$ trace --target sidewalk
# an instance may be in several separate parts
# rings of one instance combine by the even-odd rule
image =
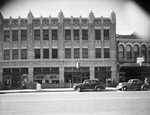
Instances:
[[[14,89],[10,90],[0,90],[0,94],[11,93],[28,93],[41,92],[72,92],[76,91],[72,88],[51,88],[47,89],[43,89],[39,90],[33,89],[24,89],[12,90]],[[117,91],[117,89],[113,87],[105,87],[107,88],[103,91]]]

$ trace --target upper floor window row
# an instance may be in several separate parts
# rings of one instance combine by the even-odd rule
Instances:
[[[125,48],[123,45],[119,45],[118,50],[118,58],[121,59],[126,59],[124,58],[128,59],[132,59],[132,58],[136,59],[138,57],[143,56],[146,58],[144,59],[149,58],[150,58],[150,45],[147,49],[146,45],[142,45],[140,48],[138,45],[134,45],[133,48],[131,45],[127,45]]]
[[[4,41],[10,41],[11,36],[12,37],[12,41],[19,41],[19,37],[20,35],[20,40],[22,41],[26,41],[28,37],[28,31],[26,30],[20,30],[20,32],[17,30],[11,30],[13,31],[8,30],[4,30],[4,34],[3,32],[4,37]],[[81,33],[79,29],[74,29],[73,31],[70,29],[66,29],[65,28],[64,33],[65,40],[71,40],[71,36],[73,36],[73,39],[76,40],[80,40],[80,35],[82,39],[83,40],[88,40],[89,38],[89,33],[88,29],[83,29],[82,28]],[[40,29],[36,29],[33,31],[34,39],[35,40],[41,40],[41,36],[43,39],[44,40],[49,40],[50,36],[50,34],[49,36],[50,32],[49,29],[45,29],[41,30]],[[103,32],[104,40],[109,40],[109,29],[107,30],[103,30],[103,31],[102,33],[101,29],[95,29],[95,40],[101,40],[101,35]],[[51,32],[51,39],[54,40],[58,40],[58,30],[56,29],[52,29]]]

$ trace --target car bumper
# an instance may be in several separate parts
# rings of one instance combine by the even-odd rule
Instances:
[[[122,86],[117,86],[116,89],[120,90],[121,88],[122,90]]]

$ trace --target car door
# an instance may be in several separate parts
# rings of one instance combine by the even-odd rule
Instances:
[[[139,80],[133,80],[132,85],[133,90],[134,89],[138,89],[139,87]]]
[[[91,82],[92,81],[88,80],[84,82],[84,89],[91,89]]]

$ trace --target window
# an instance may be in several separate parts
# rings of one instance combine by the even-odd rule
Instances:
[[[9,34],[9,30],[5,30],[7,31],[4,31],[4,41],[9,41],[10,39]]]
[[[89,30],[86,29],[82,30],[82,40],[88,40],[88,31]]]
[[[74,58],[80,58],[80,49],[78,48],[74,48]]]
[[[79,40],[79,31],[80,30],[76,29],[74,31],[74,40]]]
[[[144,56],[146,60],[146,47],[147,46],[143,45],[141,47],[141,52],[142,56]]]
[[[48,29],[44,29],[43,32],[43,40],[49,40],[49,30]]]
[[[52,57],[53,59],[57,59],[58,57],[58,49],[52,49]]]
[[[53,29],[52,32],[52,40],[57,40],[57,29]]]
[[[10,50],[8,49],[6,50],[4,50],[4,60],[10,60]]]
[[[27,59],[27,49],[21,49],[21,59]]]
[[[18,60],[18,49],[13,49],[12,52],[12,59],[16,60],[17,58]]]
[[[128,45],[126,47],[126,57],[127,59],[131,59],[132,58],[131,47],[132,46]]]
[[[40,40],[40,30],[34,30],[34,40]]]
[[[65,48],[65,57],[66,59],[71,58],[71,48]]]
[[[104,58],[110,58],[110,49],[108,48],[104,48]]]
[[[148,50],[149,58],[149,62],[150,60],[150,46],[149,44]]]
[[[96,58],[101,58],[101,48],[96,48],[95,50],[95,54]]]
[[[95,30],[95,40],[101,40],[101,31],[102,30],[99,29]]]
[[[12,30],[12,41],[18,41],[18,30]]]
[[[65,30],[65,40],[71,40],[71,30]]]
[[[104,30],[104,40],[109,40],[109,30]]]
[[[139,55],[139,49],[138,45],[135,45],[133,51],[134,49],[133,54],[134,52],[134,58],[137,58]]]
[[[35,49],[35,59],[40,59],[40,49]]]
[[[122,45],[120,45],[118,49],[119,51],[119,59],[123,59],[124,57],[124,46]]]
[[[82,48],[82,58],[88,58],[88,48]]]
[[[43,59],[48,59],[49,57],[49,49],[43,49]]]
[[[27,39],[27,30],[21,30],[21,41],[26,41]]]

